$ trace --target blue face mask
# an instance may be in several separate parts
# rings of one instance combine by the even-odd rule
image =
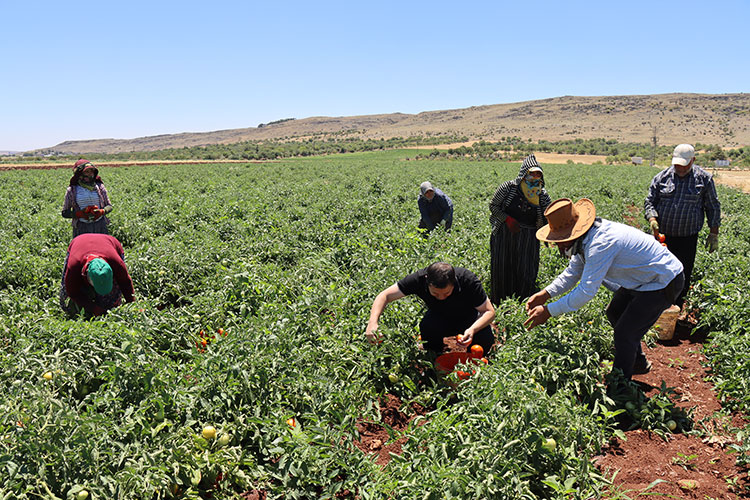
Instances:
[[[541,180],[532,178],[532,180],[528,180],[528,177],[525,181],[527,186],[531,189],[539,187],[541,184]]]

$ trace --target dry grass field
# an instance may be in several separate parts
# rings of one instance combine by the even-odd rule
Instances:
[[[717,182],[739,189],[746,193],[750,193],[750,170],[739,170],[735,171],[729,170],[722,170],[714,172],[714,177]]]

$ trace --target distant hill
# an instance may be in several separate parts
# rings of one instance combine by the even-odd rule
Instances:
[[[650,143],[655,130],[659,145],[670,145],[684,142],[736,147],[750,145],[750,94],[674,94],[587,97],[569,96],[507,104],[486,105],[454,110],[428,111],[417,114],[398,113],[344,117],[312,117],[301,119],[285,119],[255,127],[200,133],[184,133],[127,139],[98,139],[64,142],[41,151],[74,154],[93,152],[108,153],[157,150],[246,141],[283,140],[309,138],[382,138],[443,135],[466,136],[471,140],[496,140],[502,137],[518,136],[524,139],[556,141],[560,140],[602,138],[625,142]]]

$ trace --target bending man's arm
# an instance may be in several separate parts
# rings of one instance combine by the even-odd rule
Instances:
[[[488,297],[484,303],[475,308],[480,314],[475,322],[470,327],[465,330],[462,338],[460,344],[464,345],[468,345],[472,343],[474,334],[491,324],[495,317],[495,310]]]
[[[377,342],[377,335],[376,331],[378,327],[378,321],[385,308],[388,304],[405,296],[403,292],[399,288],[397,284],[394,284],[381,292],[377,295],[372,305],[369,319],[365,335],[368,341],[373,342]]]

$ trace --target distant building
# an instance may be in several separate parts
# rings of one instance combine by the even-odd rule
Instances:
[[[630,158],[633,165],[641,165],[643,162],[643,158],[638,156],[634,156]]]
[[[730,166],[731,161],[729,160],[715,160],[715,162],[714,162],[716,167],[726,167]]]

